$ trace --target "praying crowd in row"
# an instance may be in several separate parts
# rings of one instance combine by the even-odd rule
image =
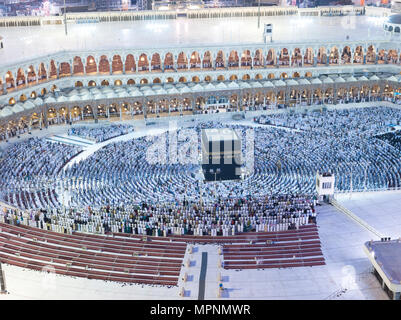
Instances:
[[[35,138],[15,144],[7,150],[0,167],[1,195],[4,201],[34,214],[41,208],[53,222],[59,216],[65,226],[75,225],[74,215],[79,220],[90,222],[90,216],[98,217],[95,224],[88,224],[96,232],[111,230],[127,230],[141,234],[164,234],[163,226],[168,225],[166,233],[196,234],[213,233],[226,234],[248,230],[246,226],[249,220],[253,230],[265,230],[270,223],[255,217],[249,207],[241,208],[244,227],[226,228],[231,222],[227,215],[222,214],[218,222],[211,215],[209,220],[196,219],[196,209],[212,207],[226,201],[236,201],[241,198],[256,203],[262,199],[285,195],[291,200],[303,195],[306,203],[314,200],[316,172],[332,172],[335,176],[335,188],[337,192],[372,190],[383,190],[401,187],[401,150],[390,143],[384,143],[378,136],[389,132],[390,127],[401,123],[401,110],[393,108],[373,107],[369,108],[343,109],[271,114],[255,118],[255,126],[209,122],[199,122],[191,128],[177,130],[178,141],[169,140],[169,133],[150,139],[142,137],[125,141],[112,142],[78,162],[63,169],[65,163],[81,150],[77,147],[51,142]],[[232,127],[241,135],[245,175],[244,180],[205,182],[198,176],[202,171],[199,159],[202,128]],[[170,161],[170,154],[164,159],[161,152],[149,152],[157,141],[167,143],[161,146],[167,153],[175,143],[176,156],[180,159],[193,159],[187,162]],[[126,220],[130,215],[165,217],[147,221],[142,219]],[[254,139],[251,144],[247,139],[248,132],[253,130]],[[99,135],[108,135],[108,126],[103,132],[98,126]],[[183,133],[192,128],[188,137]],[[84,136],[86,129],[81,129]]]
[[[127,134],[135,129],[131,125],[123,124],[113,124],[109,126],[95,127],[81,126],[73,127],[68,130],[68,135],[73,136],[77,136],[88,139],[93,140],[97,142],[102,142],[118,136]]]

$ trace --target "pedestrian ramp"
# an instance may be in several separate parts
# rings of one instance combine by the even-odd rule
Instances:
[[[73,135],[69,135],[66,134],[62,135],[54,135],[47,138],[48,141],[53,142],[61,143],[71,145],[78,146],[86,149],[87,148],[97,143],[96,142],[96,141],[88,139]]]

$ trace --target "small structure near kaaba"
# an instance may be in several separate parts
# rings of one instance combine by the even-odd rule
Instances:
[[[401,300],[401,239],[394,240],[390,240],[390,238],[382,238],[381,241],[370,241],[366,242],[363,248],[374,268],[374,274],[380,282],[383,289],[392,300]]]
[[[220,129],[202,129],[202,169],[206,181],[210,181],[233,180],[240,179],[242,162],[241,157],[241,140],[235,130],[227,128]]]

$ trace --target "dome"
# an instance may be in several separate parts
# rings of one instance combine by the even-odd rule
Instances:
[[[395,14],[390,16],[389,15],[387,22],[393,24],[400,24],[401,26],[401,14]]]

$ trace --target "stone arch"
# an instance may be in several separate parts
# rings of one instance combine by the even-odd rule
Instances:
[[[39,65],[38,74],[38,79],[39,81],[46,80],[47,78],[47,74],[45,66],[43,62]]]
[[[292,77],[295,78],[299,78],[300,76],[299,72],[294,72]]]
[[[127,85],[135,85],[135,80],[134,79],[130,79],[127,81]]]
[[[335,45],[334,47],[332,47],[330,52],[329,59],[329,63],[330,65],[335,64],[339,64],[339,54],[338,49]]]
[[[206,51],[204,54],[202,62],[202,68],[205,69],[211,69],[212,67],[212,60],[210,51]]]
[[[363,47],[361,46],[357,46],[354,53],[353,63],[356,64],[363,64],[364,56]]]
[[[106,80],[102,80],[101,82],[101,86],[109,86],[109,81],[105,79]]]
[[[295,48],[293,51],[291,61],[291,66],[296,66],[301,67],[302,65],[302,56],[300,48]]]
[[[343,64],[347,64],[351,63],[352,54],[351,52],[351,48],[349,46],[345,46],[343,49],[341,57],[341,63]]]
[[[222,82],[220,81],[225,81],[225,77],[222,75],[220,75],[217,77],[217,81]]]
[[[241,55],[241,67],[246,68],[251,68],[252,64],[252,59],[251,55],[250,50],[244,50]]]
[[[27,83],[29,84],[33,83],[37,81],[37,78],[35,70],[33,66],[31,64],[28,68],[27,73]]]
[[[308,72],[305,73],[305,78],[311,78],[312,77],[312,73],[308,71]]]
[[[114,85],[117,86],[121,86],[123,84],[121,80],[120,79],[116,79],[114,82]]]
[[[266,98],[266,104],[269,105],[274,101],[275,95],[273,91],[268,91],[270,92],[267,92],[265,96]]]
[[[212,78],[208,75],[206,76],[205,77],[204,81],[207,82],[211,82],[212,80]]]
[[[81,58],[77,56],[75,56],[73,60],[73,74],[76,75],[83,75],[84,73],[84,67]]]
[[[337,99],[345,99],[347,95],[348,90],[346,88],[342,87],[340,88],[338,88],[337,91]]]
[[[177,59],[177,69],[180,70],[184,70],[188,69],[188,60],[186,54],[184,52],[180,52]]]
[[[114,55],[112,61],[112,74],[119,74],[123,73],[123,65],[122,60],[120,56],[121,55]]]
[[[93,118],[94,116],[92,107],[90,105],[86,105],[83,109],[82,112],[84,117],[87,118]],[[73,109],[74,111],[74,108]]]
[[[314,64],[314,53],[312,48],[307,48],[305,51],[304,60],[303,62],[304,66],[313,66]]]
[[[284,104],[285,100],[285,92],[282,90],[281,90],[277,92],[276,96],[276,100],[278,104]]]
[[[9,105],[14,105],[16,102],[14,97],[11,97],[9,100]]]
[[[47,93],[47,89],[46,88],[42,88],[41,92],[41,96],[43,96]]]
[[[134,57],[132,54],[128,54],[126,57],[125,64],[125,73],[130,74],[130,73],[134,73],[136,70],[136,65]]]
[[[378,64],[382,64],[386,63],[386,50],[382,49],[380,50],[379,50],[377,59]]]
[[[274,49],[269,49],[266,58],[266,66],[269,66],[274,67],[276,63],[276,53]]]
[[[275,79],[275,75],[273,73],[269,73],[267,78],[270,79]]]
[[[291,106],[295,104],[297,100],[298,95],[298,91],[296,89],[292,88],[289,91],[289,102]]]
[[[151,71],[160,72],[161,70],[161,62],[160,55],[158,53],[154,53],[152,56],[151,63]]]
[[[233,74],[234,75],[231,75],[229,79],[232,81],[234,81],[238,80],[238,79],[237,75]]]
[[[132,110],[133,114],[137,116],[139,115],[140,118],[143,118],[143,106],[142,102],[138,101],[135,101],[132,106]]]
[[[317,58],[317,64],[320,65],[326,65],[327,63],[327,51],[325,47],[320,47],[318,51]]]
[[[101,74],[110,74],[110,65],[108,59],[109,58],[105,55],[102,55],[100,58],[98,69],[98,72]]]
[[[49,78],[52,79],[56,79],[57,77],[57,69],[55,63],[54,59],[53,61],[52,59],[50,62],[50,67]]]
[[[392,49],[390,49],[387,54],[387,63],[392,64],[397,64],[398,60],[398,52],[396,50]]]
[[[300,93],[300,97],[301,103],[306,102],[307,104],[310,100],[310,96],[311,94],[310,90],[306,89],[303,89]]]
[[[59,77],[67,77],[71,75],[71,68],[69,63],[67,62],[61,62],[59,66]]]
[[[174,83],[174,79],[171,77],[167,77],[166,82],[169,83]]]
[[[107,118],[107,107],[103,104],[101,104],[96,107],[97,109],[97,117],[100,118]]]
[[[34,91],[32,91],[30,95],[30,98],[35,99],[37,97],[37,93]]]
[[[64,107],[59,108],[59,110],[57,111],[60,116],[62,117],[66,117],[67,113],[68,113],[68,109],[67,108],[63,106]]]
[[[174,69],[174,61],[173,54],[169,52],[167,53],[166,53],[164,61],[164,70],[167,71],[173,71]]]
[[[228,60],[228,67],[231,68],[238,68],[239,66],[239,60],[237,51],[233,50],[230,53]]]
[[[80,81],[76,81],[75,83],[75,87],[83,87],[83,83]]]
[[[238,98],[239,100],[238,94],[235,94],[235,93],[231,95],[228,100],[229,100],[229,105],[231,109],[238,109]]]
[[[250,75],[248,74],[244,74],[242,78],[242,80],[246,81],[249,80],[250,80]]]
[[[225,58],[224,54],[222,50],[219,50],[216,57],[215,61],[215,65],[216,69],[224,69],[225,67]]]
[[[262,74],[258,73],[257,75],[256,73],[255,79],[258,80],[262,80],[263,78]]]
[[[333,99],[334,97],[334,92],[333,88],[327,88],[324,93],[324,101],[328,102],[329,99]]]
[[[372,88],[371,92],[372,96],[376,96],[380,95],[381,91],[381,90],[380,86],[376,84],[377,85],[373,85]]]
[[[57,112],[55,108],[53,107],[51,107],[47,109],[47,119],[50,120],[51,120],[57,117]]]
[[[148,80],[146,78],[142,78],[140,81],[141,86],[143,84],[148,84]]]
[[[256,68],[260,68],[264,67],[264,60],[263,53],[261,49],[257,49],[255,52],[254,58],[253,61],[253,67]]]
[[[195,106],[197,113],[199,113],[203,112],[203,108],[205,107],[206,101],[204,97],[200,96],[198,97],[196,97],[195,102]]]
[[[147,55],[144,53],[142,53],[139,58],[138,65],[138,71],[140,72],[149,71],[149,63]]]
[[[198,83],[199,81],[200,83],[200,80],[198,76],[193,76],[192,78],[192,82]]]
[[[27,100],[27,98],[25,94],[21,94],[19,98],[19,101],[23,102]]]
[[[120,115],[119,110],[120,109],[117,103],[111,103],[108,107],[108,113],[109,117],[118,117]]]
[[[186,77],[183,76],[179,78],[179,82],[186,83],[187,81]]]
[[[93,56],[88,56],[87,59],[85,68],[86,72],[86,74],[96,74],[97,72],[97,67],[95,59]]]
[[[321,102],[323,97],[323,93],[321,89],[320,88],[316,88],[313,92],[313,102],[314,104],[319,103]]]
[[[387,84],[386,83],[383,89],[383,92],[385,96],[393,97],[394,91],[393,87],[391,85]]]
[[[95,81],[94,80],[90,80],[88,83],[88,86],[91,87],[95,87],[97,85]]]
[[[17,83],[17,87],[20,87],[25,85],[26,84],[26,80],[24,70],[23,72],[22,68],[19,68],[17,72],[16,83]]]
[[[376,54],[375,49],[373,45],[370,45],[367,50],[366,55],[366,63],[369,64],[375,64],[376,60]]]
[[[201,60],[198,52],[196,51],[195,51],[191,53],[190,64],[190,69],[200,69],[201,65]]]
[[[153,83],[161,83],[161,82],[160,78],[157,77],[153,79]]]
[[[287,66],[289,65],[290,55],[289,57],[289,52],[287,48],[283,48],[280,53],[279,58],[279,66]]]

